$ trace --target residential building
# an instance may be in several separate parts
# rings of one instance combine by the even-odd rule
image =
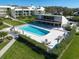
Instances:
[[[10,5],[2,5],[4,6],[0,6],[0,15],[1,17],[5,17],[5,16],[9,15],[15,18],[21,16],[27,16],[40,14],[44,14],[45,12],[45,8],[43,7],[38,7],[40,8],[33,6],[29,6],[25,7],[27,6],[22,6]]]
[[[43,22],[44,23],[51,24],[51,25],[60,27],[61,26],[66,26],[68,24],[68,20],[63,16],[61,15],[57,15],[45,14],[40,15],[42,14],[38,15],[37,16],[37,20],[35,21]]]
[[[9,6],[0,6],[0,17],[3,17],[7,15],[7,8],[9,8]]]

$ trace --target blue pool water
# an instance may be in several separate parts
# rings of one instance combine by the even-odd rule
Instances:
[[[49,31],[42,29],[29,25],[28,26],[24,26],[20,27],[21,30],[25,31],[38,35],[42,36],[48,34],[49,32]]]

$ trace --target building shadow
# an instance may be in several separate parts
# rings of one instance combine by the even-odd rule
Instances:
[[[19,41],[21,43],[22,43],[29,47],[34,51],[39,54],[41,54],[45,56],[45,59],[57,59],[58,55],[57,55],[53,53],[49,53],[47,52],[43,49],[38,46],[37,46],[31,42],[30,42],[22,37],[20,35],[19,38],[16,40]]]

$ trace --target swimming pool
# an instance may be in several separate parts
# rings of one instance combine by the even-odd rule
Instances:
[[[32,33],[33,34],[42,36],[48,34],[49,32],[49,31],[42,29],[29,25],[25,26],[20,27],[21,30]]]

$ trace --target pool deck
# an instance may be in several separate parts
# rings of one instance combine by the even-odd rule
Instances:
[[[43,28],[38,26],[32,25],[32,26],[43,29],[48,31],[50,32],[46,35],[42,36],[35,35],[32,33],[26,32],[22,30],[21,30],[18,28],[22,26],[20,26],[15,28],[16,31],[20,32],[20,33],[25,35],[28,36],[36,41],[41,43],[45,41],[45,39],[49,40],[47,41],[51,43],[48,45],[47,46],[52,49],[58,42],[57,43],[56,37],[57,39],[60,35],[61,37],[61,38],[59,42],[61,42],[64,37],[64,33],[66,33],[68,32],[61,28],[52,28],[51,30],[49,29]],[[26,25],[21,25],[23,26],[30,25],[28,24],[24,24]]]

